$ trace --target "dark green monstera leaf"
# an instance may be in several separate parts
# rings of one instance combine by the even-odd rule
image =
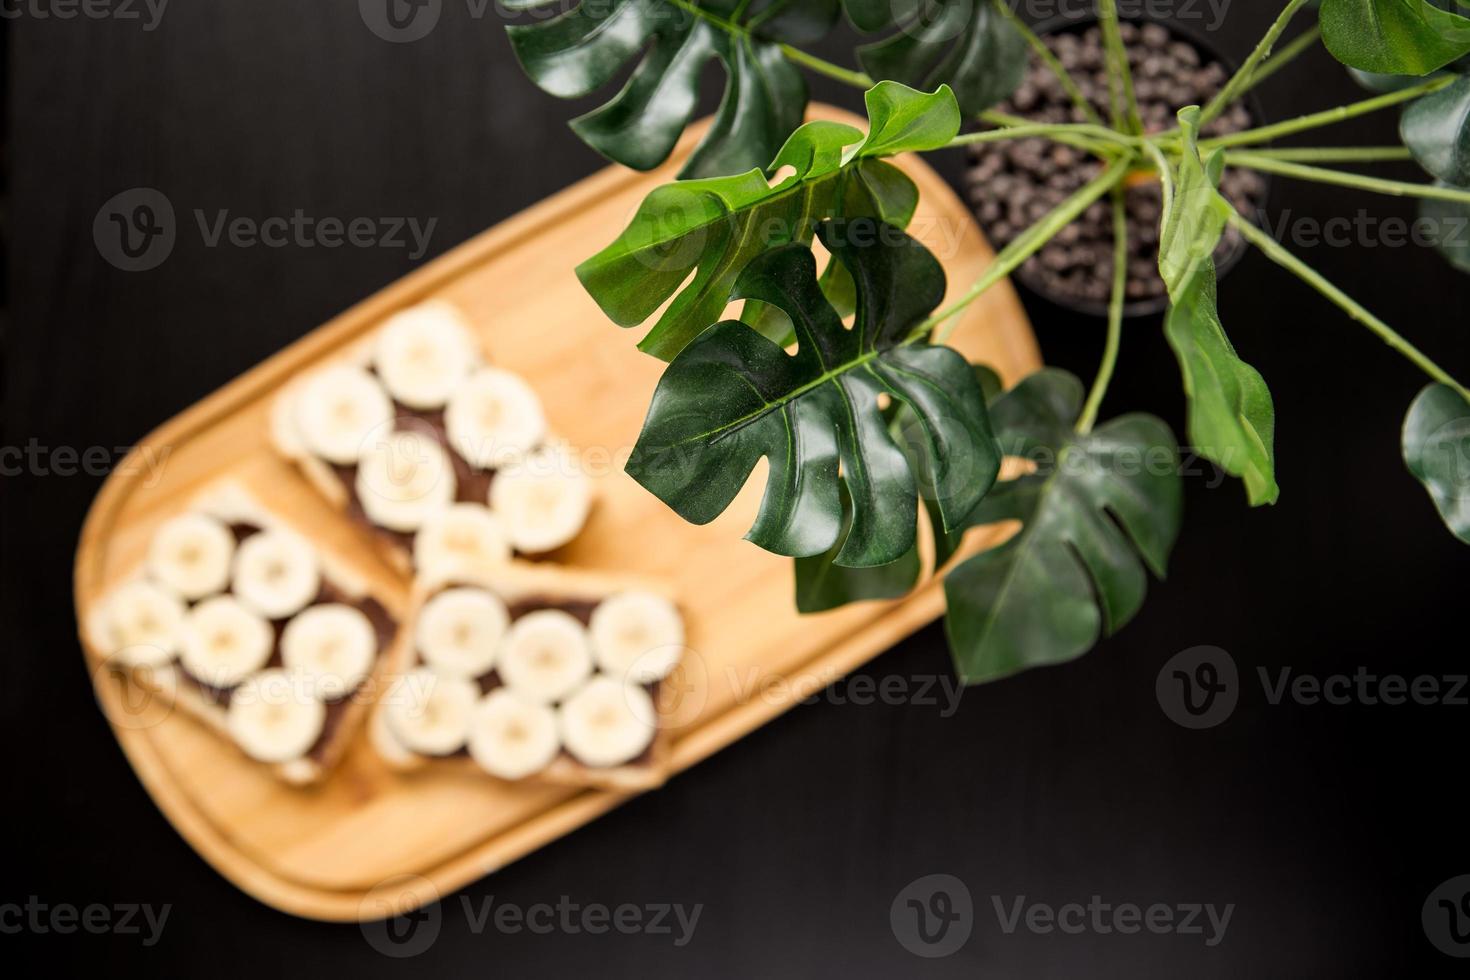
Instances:
[[[778,173],[788,166],[794,171],[773,187],[759,167],[739,176],[668,183],[649,194],[620,238],[578,267],[578,278],[609,318],[625,328],[642,324],[677,293],[639,345],[643,350],[668,360],[724,313],[737,277],[753,257],[790,242],[809,243],[816,223],[829,218],[872,218],[901,228],[907,225],[918,202],[918,190],[907,176],[878,157],[943,146],[959,131],[960,113],[950,90],[943,87],[929,95],[886,81],[866,94],[870,130],[866,136],[854,127],[822,121],[805,124],[790,137],[770,166]],[[829,270],[828,293],[849,295],[843,313],[850,311],[851,284]]]
[[[1274,408],[1270,392],[1258,371],[1239,358],[1224,330],[1217,311],[1214,255],[1230,210],[1216,190],[1221,160],[1218,153],[1206,168],[1196,148],[1199,109],[1191,107],[1178,113],[1186,144],[1180,159],[1173,202],[1163,221],[1160,245],[1160,269],[1172,302],[1165,321],[1165,334],[1179,361],[1188,403],[1188,432],[1195,449],[1244,482],[1251,505],[1274,502],[1279,494],[1274,467]]]
[[[1450,184],[1464,186],[1470,183],[1470,76],[1461,76],[1446,88],[1416,100],[1408,106],[1401,119],[1400,131],[1402,139],[1421,166],[1433,176]]]
[[[1320,17],[1324,44],[1337,59],[1350,67],[1377,74],[1422,76],[1434,71],[1470,52],[1470,20],[1455,11],[1455,0],[1443,0],[1442,6],[1423,0],[1323,0]]]
[[[1036,463],[1035,472],[997,483],[968,519],[975,524],[1020,520],[1021,530],[1002,545],[965,560],[946,575],[947,634],[960,677],[968,684],[995,680],[1029,668],[1068,661],[1089,650],[1104,631],[1110,634],[1125,625],[1141,607],[1147,588],[1146,566],[1162,579],[1180,524],[1183,505],[1177,446],[1167,424],[1151,416],[1136,414],[1116,418],[1082,437],[1074,429],[1083,401],[1083,386],[1073,375],[1043,368],[992,403],[991,418],[1004,452]]]
[[[1011,95],[1020,83],[1028,63],[1028,47],[1022,35],[989,0],[887,0],[880,9],[871,3],[848,0],[848,15],[858,27],[877,31],[891,22],[899,27],[898,34],[856,49],[859,62],[873,78],[895,80],[924,90],[946,83],[954,90],[963,111],[969,116],[987,109]]]
[[[1445,524],[1462,541],[1470,544],[1470,403],[1462,393],[1446,384],[1430,384],[1415,398],[1405,420],[1402,438],[1403,455],[1408,469],[1428,490]]]
[[[739,320],[715,323],[679,353],[660,380],[626,470],[685,519],[703,525],[724,511],[762,457],[769,463],[766,491],[748,538],[767,550],[796,557],[819,555],[841,542],[833,561],[847,567],[881,566],[902,559],[915,544],[917,478],[889,430],[881,402],[886,398],[910,406],[921,421],[926,441],[926,484],[955,489],[939,501],[945,528],[957,527],[992,485],[1000,463],[982,394],[970,365],[952,348],[905,342],[908,334],[937,304],[946,290],[943,268],[924,247],[895,227],[872,221],[842,225],[828,221],[817,230],[822,244],[847,270],[855,284],[856,320],[849,330],[820,290],[813,253],[806,245],[789,244],[756,256],[738,277],[734,298],[757,300],[786,312],[795,327],[798,346],[793,355]],[[842,488],[851,499],[851,525],[844,531]]]
[[[682,171],[682,177],[703,177],[737,173],[766,164],[802,120],[807,100],[806,84],[798,68],[788,61],[776,42],[808,40],[825,33],[836,16],[835,0],[774,0],[753,3],[727,0],[674,3],[669,0],[584,0],[569,10],[551,18],[506,27],[515,53],[526,73],[542,90],[562,98],[582,98],[610,84],[633,59],[638,62],[627,82],[606,104],[574,120],[570,126],[587,144],[616,162],[645,171],[665,161],[697,108],[701,74],[708,63],[719,60],[728,80],[715,122]],[[545,16],[560,6],[559,0],[505,0],[507,11]],[[730,18],[740,13],[736,30],[729,29]]]
[[[898,598],[911,590],[920,579],[922,561],[917,543],[901,558],[887,565],[854,568],[839,565],[834,561],[851,521],[851,502],[843,490],[844,518],[838,544],[821,555],[795,559],[795,590],[798,610],[803,613],[820,612],[861,600]],[[922,420],[907,404],[892,404],[884,416],[892,416],[888,426],[917,480],[919,498],[926,511],[933,540],[933,568],[940,571],[957,551],[966,530],[973,525],[968,519],[963,521],[946,531],[939,501],[950,489],[927,484],[923,477],[935,471],[928,461],[926,429]],[[975,377],[988,404],[1003,390],[999,376],[986,365],[972,365]]]

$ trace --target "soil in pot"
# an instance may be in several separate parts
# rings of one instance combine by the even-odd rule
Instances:
[[[1002,247],[1101,171],[1103,165],[1088,152],[1037,138],[974,145],[968,180],[970,201],[994,246]],[[1159,24],[1124,23],[1119,26],[1129,55],[1142,121],[1150,133],[1173,128],[1178,107],[1206,104],[1230,76],[1225,65],[1199,45]],[[1103,312],[1111,291],[1113,251],[1111,204],[1105,199],[1095,203],[1019,268],[1017,276],[1025,285],[1063,305],[1091,312]],[[1156,180],[1148,179],[1129,185],[1125,195],[1128,223],[1128,277],[1125,296],[1130,315],[1162,309],[1168,299],[1156,265],[1162,190]],[[1044,39],[1103,118],[1108,116],[1108,87],[1100,29],[1095,26],[1052,33]],[[1021,86],[997,110],[1039,122],[1085,122],[1083,112],[1074,106],[1053,73],[1035,57]],[[1264,201],[1266,182],[1254,172],[1227,168],[1219,190],[1241,214],[1252,215]],[[1245,103],[1237,103],[1203,129],[1204,136],[1216,136],[1251,128],[1256,123]],[[1244,249],[1237,232],[1228,228],[1215,257],[1222,270]]]

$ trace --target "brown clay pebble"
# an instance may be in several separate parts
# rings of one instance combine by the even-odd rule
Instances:
[[[1100,163],[1084,151],[1039,138],[974,145],[968,178],[970,199],[982,224],[997,247],[1002,247],[1102,171]],[[1135,25],[1125,22],[1120,27],[1134,73],[1141,118],[1152,132],[1174,127],[1178,107],[1206,103],[1229,76],[1223,65],[1158,24]],[[1099,200],[1040,249],[1018,271],[1024,282],[1063,301],[1074,300],[1097,305],[1108,301],[1113,277],[1112,206]],[[1156,181],[1131,186],[1125,194],[1128,235],[1126,297],[1129,302],[1150,302],[1166,296],[1157,268],[1161,191]],[[1079,33],[1060,33],[1044,39],[1059,61],[1071,72],[1082,92],[1105,119],[1108,111],[1108,87],[1100,31],[1095,26]],[[1042,122],[1085,121],[1050,70],[1033,57],[1029,71],[1011,99],[996,109]],[[1222,176],[1220,192],[1236,209],[1249,216],[1259,210],[1266,185],[1258,173],[1231,169]],[[1238,103],[1203,129],[1207,137],[1248,129],[1254,123],[1245,105]],[[1216,259],[1240,247],[1238,233],[1227,228]]]

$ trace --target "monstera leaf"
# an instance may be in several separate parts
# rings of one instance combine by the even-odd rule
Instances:
[[[857,48],[857,56],[864,69],[874,78],[894,80],[927,90],[941,83],[951,85],[965,114],[979,113],[1012,94],[1022,80],[1029,59],[1025,39],[990,0],[888,0],[880,5],[867,0],[847,0],[848,17],[860,28],[875,30],[891,22],[901,27],[892,37]]]
[[[626,471],[688,521],[703,525],[725,510],[762,456],[769,464],[766,492],[748,538],[769,551],[797,557],[819,555],[840,542],[833,563],[850,567],[883,566],[904,557],[916,542],[916,478],[884,419],[882,400],[901,402],[916,412],[924,432],[928,485],[953,489],[937,502],[945,529],[957,528],[991,486],[1000,465],[982,394],[969,364],[951,348],[904,341],[943,296],[946,287],[942,267],[924,247],[898,229],[879,223],[861,229],[829,222],[817,229],[821,242],[853,277],[857,308],[854,326],[846,328],[819,288],[814,257],[806,245],[789,244],[756,256],[738,277],[734,297],[757,300],[785,311],[795,326],[798,346],[792,355],[741,321],[716,322],[679,353],[659,382]],[[851,518],[844,532],[843,489],[851,500]]]
[[[1324,45],[1338,60],[1351,67],[1373,73],[1423,76],[1470,52],[1470,20],[1455,11],[1456,0],[1442,0],[1442,7],[1427,0],[1323,0],[1320,16]]]
[[[1172,302],[1165,321],[1165,334],[1179,361],[1188,403],[1188,432],[1195,449],[1244,481],[1251,505],[1274,502],[1280,494],[1274,476],[1274,409],[1270,393],[1260,374],[1236,354],[1217,313],[1215,266],[1212,258],[1230,209],[1216,189],[1222,157],[1215,155],[1207,171],[1196,150],[1199,109],[1191,107],[1178,113],[1186,144],[1180,159],[1173,203],[1162,224],[1159,265]]]
[[[1461,76],[1444,89],[1418,99],[1411,103],[1402,116],[1400,129],[1402,140],[1423,168],[1437,178],[1450,184],[1463,186],[1470,183],[1470,76]]]
[[[947,633],[959,674],[967,684],[997,679],[1032,667],[1063,662],[1088,651],[1104,631],[1110,634],[1125,625],[1141,606],[1148,586],[1144,564],[1161,578],[1181,523],[1182,497],[1177,448],[1171,430],[1158,418],[1137,414],[1120,417],[1083,436],[1073,431],[1083,402],[1083,386],[1072,374],[1043,368],[992,403],[992,420],[1004,452],[1036,462],[1036,471],[995,485],[969,518],[974,524],[1018,520],[1022,529],[1003,544],[964,561],[946,575]]]
[[[1412,403],[1404,424],[1402,442],[1404,459],[1409,470],[1428,490],[1444,522],[1460,540],[1470,544],[1470,403],[1462,393],[1445,384],[1432,384],[1425,388]]]
[[[808,92],[800,71],[786,59],[777,42],[808,40],[826,33],[836,15],[835,0],[773,0],[752,3],[739,0],[704,0],[674,3],[669,0],[583,0],[572,9],[549,19],[506,27],[514,52],[527,74],[544,91],[563,98],[585,97],[614,81],[627,63],[642,55],[626,84],[604,105],[574,120],[570,125],[585,142],[614,161],[644,171],[666,160],[696,109],[701,75],[708,62],[718,59],[727,74],[726,87],[715,122],[682,171],[682,177],[701,177],[737,173],[765,164],[802,120]],[[545,15],[560,6],[560,0],[504,0],[508,11]]]
[[[851,519],[851,503],[843,490],[843,527],[838,544],[821,555],[795,559],[796,604],[800,613],[820,612],[860,600],[898,598],[912,589],[921,575],[921,558],[917,544],[895,562],[875,567],[844,567],[834,561]],[[891,405],[884,417],[892,417],[888,427],[918,481],[918,496],[926,511],[933,540],[933,568],[938,572],[958,550],[965,531],[973,524],[967,519],[946,531],[939,501],[950,493],[950,488],[924,484],[923,475],[933,472],[926,455],[927,438],[924,423],[905,403]],[[999,376],[986,365],[972,365],[975,377],[988,404],[1003,390]]]
[[[809,243],[816,223],[828,218],[875,219],[900,228],[907,225],[917,203],[918,191],[908,177],[878,157],[945,145],[959,131],[960,113],[950,90],[943,87],[930,95],[890,82],[878,84],[865,95],[870,124],[867,136],[852,127],[826,121],[810,122],[794,132],[770,165],[776,172],[790,165],[793,173],[772,187],[760,168],[732,177],[670,183],[649,193],[622,236],[576,269],[581,282],[610,319],[622,326],[638,326],[678,292],[640,344],[643,350],[668,360],[724,313],[738,275],[754,257],[789,242]],[[832,287],[850,292],[850,283],[838,280]]]

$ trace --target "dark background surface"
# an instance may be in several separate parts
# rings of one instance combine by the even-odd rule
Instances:
[[[1431,948],[1420,925],[1420,904],[1439,882],[1470,870],[1463,808],[1465,707],[1269,705],[1255,668],[1325,674],[1359,668],[1416,675],[1464,672],[1465,547],[1452,540],[1398,459],[1397,427],[1422,377],[1307,289],[1253,254],[1223,284],[1222,314],[1240,350],[1272,383],[1278,411],[1279,506],[1250,513],[1238,484],[1189,479],[1185,529],[1169,571],[1133,624],[1080,661],[968,692],[952,717],[931,705],[806,704],[652,794],[443,902],[439,940],[406,963],[379,955],[357,928],[290,919],[241,894],[191,851],[149,801],[96,709],[75,638],[69,573],[79,526],[102,477],[33,472],[4,479],[3,603],[7,632],[0,701],[10,747],[3,902],[172,904],[161,940],[149,949],[134,935],[5,935],[5,944],[55,970],[148,968],[161,974],[378,976],[400,968],[482,975],[1151,977],[1447,975],[1456,964]],[[119,448],[415,265],[401,249],[205,248],[190,216],[193,208],[242,214],[437,217],[428,259],[602,166],[563,125],[574,110],[535,90],[511,59],[501,26],[449,0],[437,30],[417,44],[387,44],[366,30],[352,2],[170,4],[156,31],[118,20],[7,18],[8,186],[4,445]],[[1462,375],[1470,369],[1469,284],[1425,250],[1381,247],[1307,249],[1312,262]],[[1197,936],[1004,934],[991,903],[1040,902],[1234,903],[1233,920],[1216,948]],[[692,942],[676,949],[668,936],[476,934],[460,902],[556,903],[562,895],[577,903],[704,905]],[[1154,679],[1169,656],[1199,643],[1228,649],[1245,678],[1239,708],[1223,726],[1195,733],[1172,724],[1155,701]],[[98,256],[91,223],[104,200],[135,185],[159,188],[180,212],[180,239],[170,259],[151,272],[122,273]],[[977,923],[967,946],[948,959],[921,960],[902,949],[889,928],[889,905],[907,882],[934,872],[959,876],[974,896]],[[1184,429],[1177,369],[1152,319],[1132,323],[1105,414],[1152,410]],[[1272,119],[1361,97],[1342,70],[1317,50],[1265,86]],[[1100,324],[1027,299],[1047,360],[1090,376],[1101,342]],[[1339,214],[1412,215],[1408,203],[1277,180],[1272,211],[1321,220]],[[949,673],[938,626],[920,631],[860,673],[910,681]],[[1277,5],[1237,3],[1212,37],[1237,59],[1249,49]],[[1322,132],[1320,142],[1392,143],[1391,112]],[[859,93],[816,82],[816,96],[857,108]],[[957,180],[964,160],[956,152],[934,163]]]

